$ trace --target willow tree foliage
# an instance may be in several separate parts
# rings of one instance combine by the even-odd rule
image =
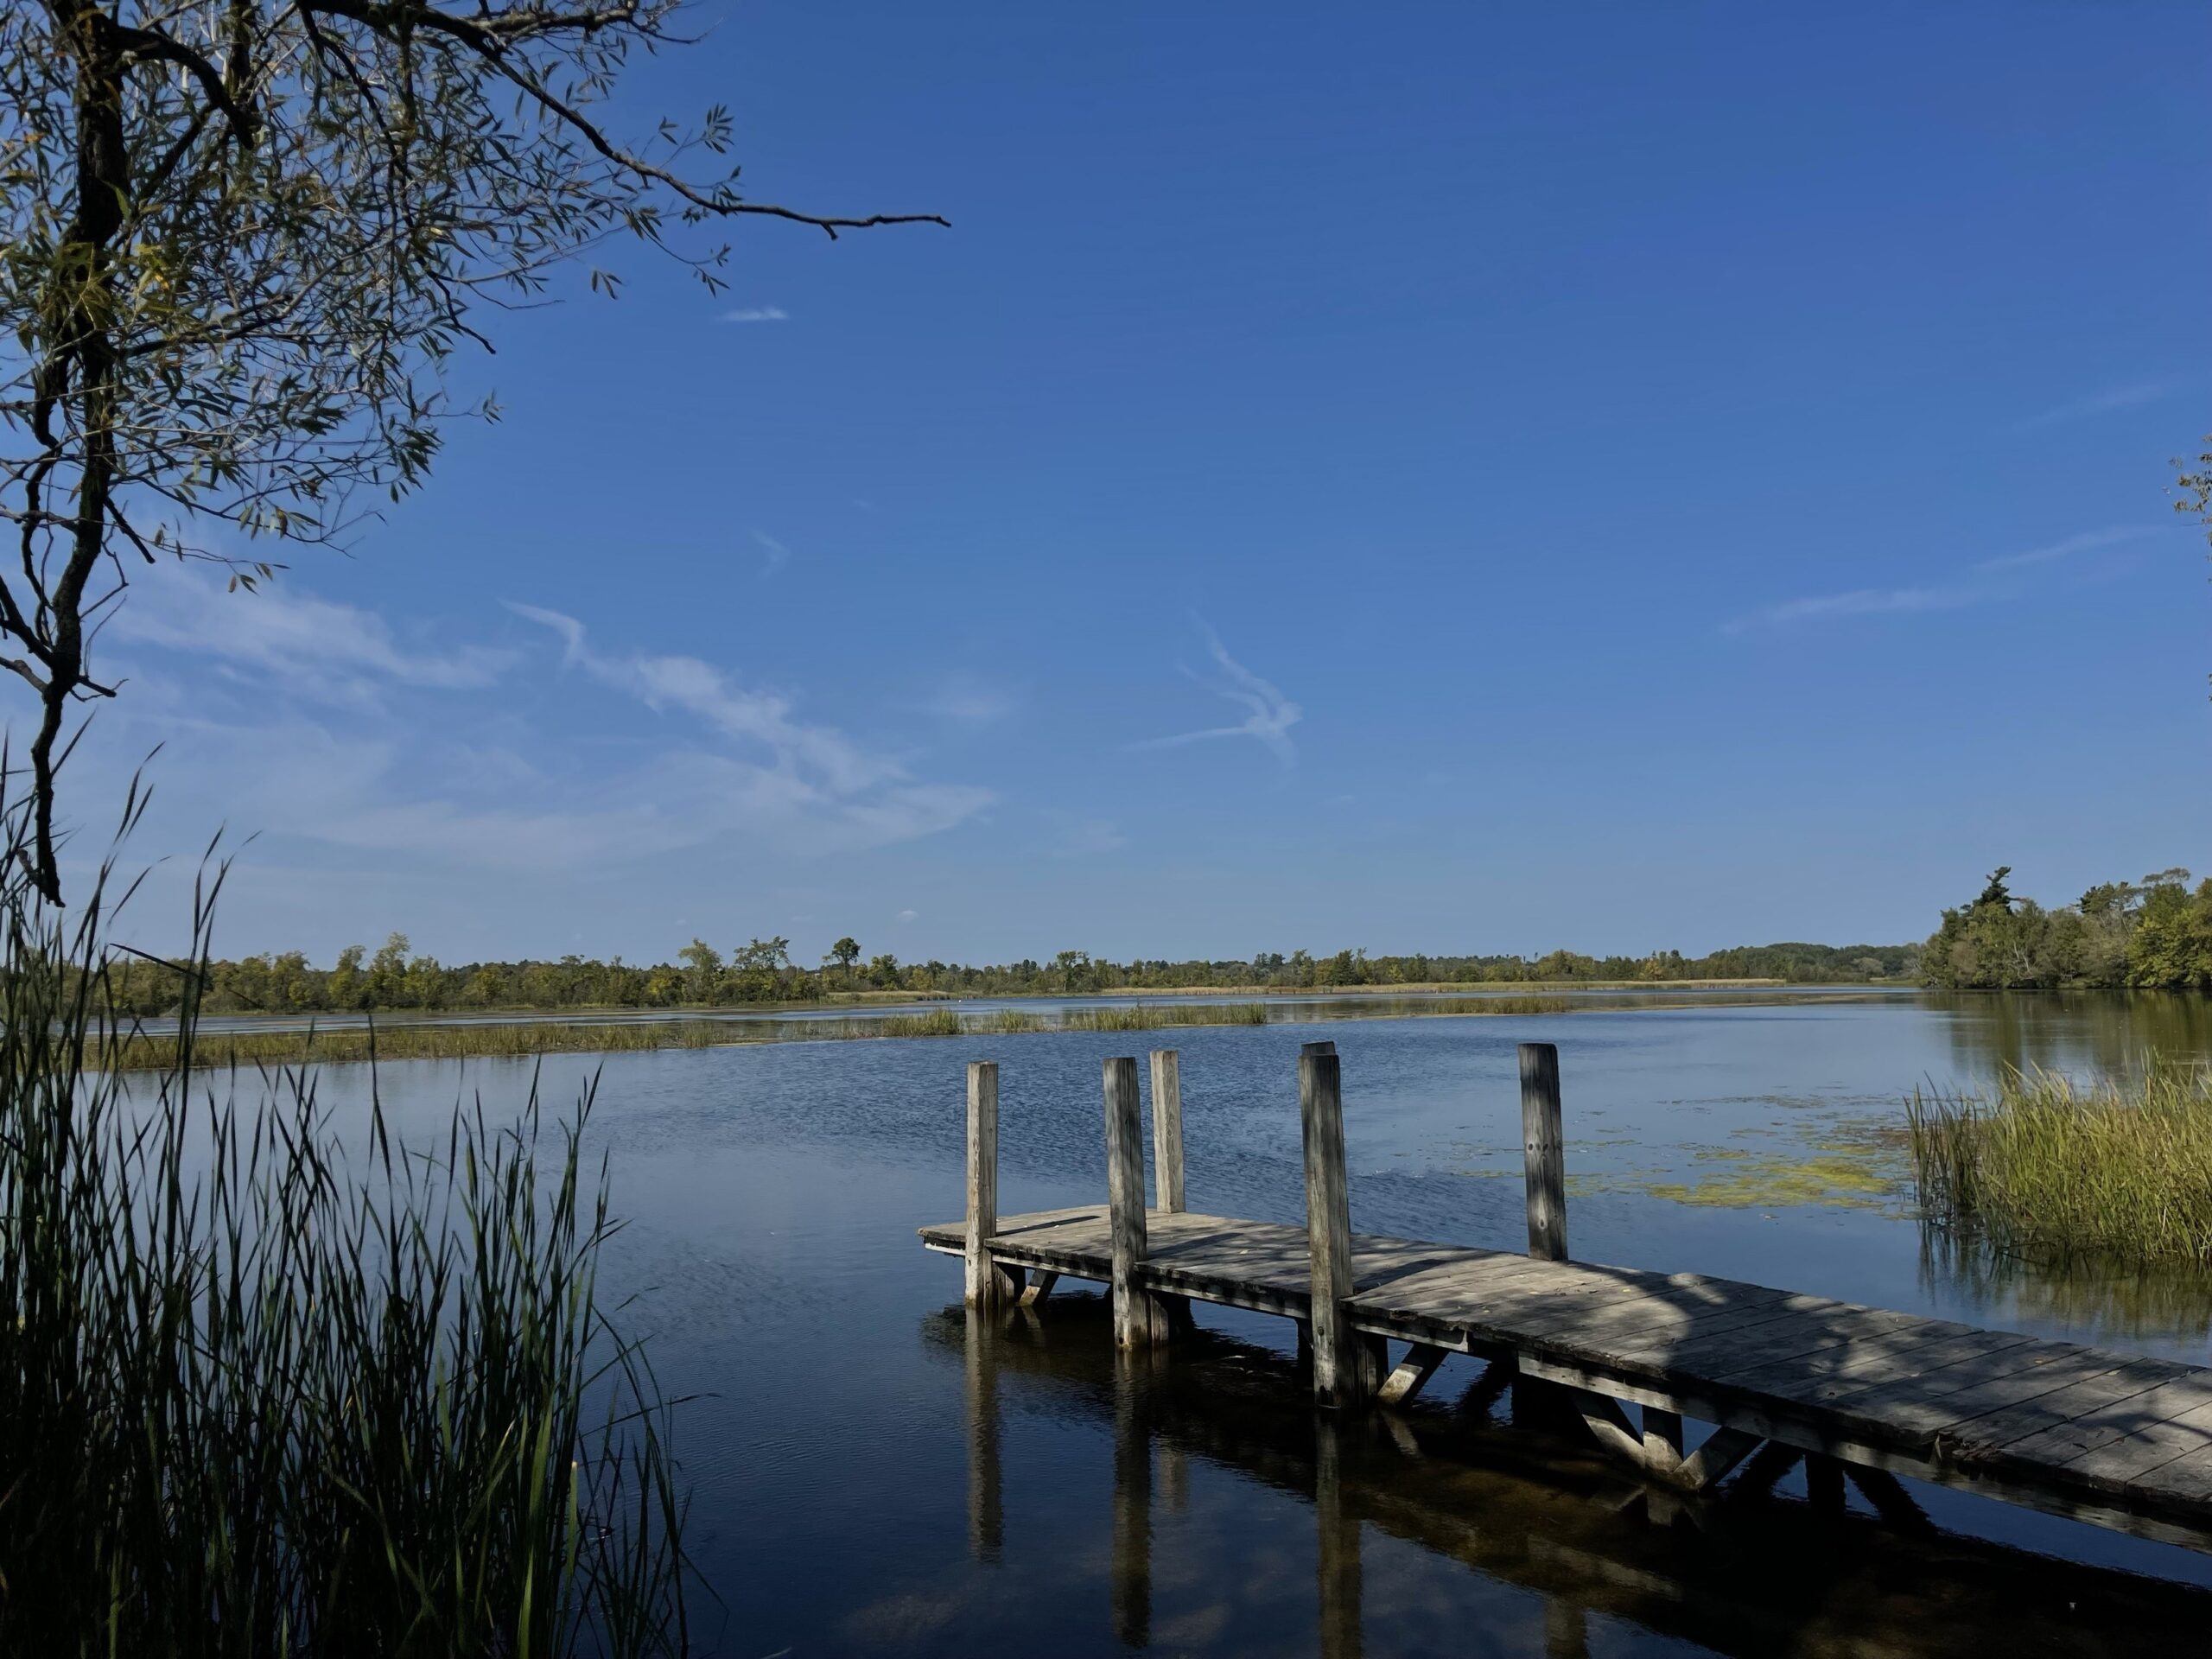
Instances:
[[[728,156],[730,119],[719,107],[690,127],[664,122],[639,144],[616,136],[604,111],[632,54],[673,43],[674,0],[7,0],[0,22],[0,510],[17,543],[0,561],[0,661],[35,689],[41,721],[30,749],[37,885],[57,899],[53,791],[72,703],[114,694],[93,672],[89,648],[139,562],[173,556],[219,560],[245,585],[270,574],[268,543],[329,542],[373,507],[414,490],[437,454],[442,422],[460,412],[445,395],[442,370],[456,348],[483,339],[486,308],[531,301],[553,266],[625,235],[669,252],[714,289],[728,251],[706,227],[748,214],[798,222],[829,233],[935,215],[825,216],[744,197]],[[611,292],[617,278],[594,268],[591,286]]]

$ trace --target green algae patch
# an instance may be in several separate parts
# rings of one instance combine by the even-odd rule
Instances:
[[[1736,1149],[1712,1149],[1699,1158],[1726,1166],[1709,1175],[1687,1181],[1649,1183],[1643,1188],[1649,1195],[1688,1205],[1728,1209],[1806,1205],[1872,1210],[1892,1208],[1899,1190],[1895,1178],[1868,1159],[1820,1154],[1800,1158],[1756,1154]]]

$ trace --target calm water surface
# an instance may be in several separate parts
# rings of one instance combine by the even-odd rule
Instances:
[[[1319,1422],[1287,1363],[1287,1323],[1201,1307],[1202,1337],[1166,1365],[1116,1361],[1095,1297],[1057,1294],[1040,1317],[978,1325],[960,1309],[957,1262],[919,1249],[912,1230],[960,1211],[965,1061],[1001,1062],[1001,1211],[1096,1201],[1104,1184],[1099,1062],[1162,1043],[1180,1048],[1193,1208],[1302,1221],[1296,1046],[1320,1030],[1342,1053],[1356,1227],[1509,1249],[1522,1243],[1515,1044],[1549,1039],[1562,1052],[1574,1255],[1611,1263],[1704,1271],[1866,1302],[2207,1362],[2212,1300],[2190,1282],[2044,1277],[1954,1258],[1926,1243],[1897,1185],[1898,1100],[1916,1084],[1980,1083],[2001,1063],[2085,1071],[2212,1047],[2206,1004],[2164,998],[1895,998],[1590,1012],[1547,1019],[1432,1017],[1142,1033],[791,1044],[617,1055],[605,1060],[594,1132],[613,1151],[616,1209],[632,1218],[609,1263],[671,1393],[702,1395],[681,1413],[705,1650],[748,1658],[855,1654],[1541,1655],[2212,1652],[2212,1558],[1916,1486],[1942,1535],[1913,1539],[1863,1514],[1821,1518],[1787,1477],[1773,1497],[1686,1507],[1647,1494],[1556,1427],[1457,1408],[1477,1369],[1452,1359],[1407,1424]],[[497,1062],[389,1064],[379,1078],[388,1111],[425,1134],[464,1090],[519,1101],[530,1068]],[[365,1074],[340,1066],[323,1083],[342,1122],[361,1108]],[[551,1098],[575,1092],[594,1063],[564,1056],[544,1069]]]

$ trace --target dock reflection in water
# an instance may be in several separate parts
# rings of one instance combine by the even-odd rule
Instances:
[[[1230,1475],[1231,1516],[1288,1500],[1311,1505],[1314,1534],[1311,1647],[1273,1610],[1271,1641],[1340,1659],[1435,1651],[1440,1620],[1452,1651],[1569,1656],[1695,1648],[1727,1656],[2112,1655],[2204,1651],[2212,1592],[1780,1494],[1757,1459],[1714,1497],[1691,1498],[1646,1486],[1594,1452],[1539,1391],[1511,1389],[1495,1401],[1471,1386],[1456,1405],[1337,1417],[1316,1411],[1291,1359],[1209,1330],[1188,1333],[1173,1354],[1116,1352],[1102,1299],[1078,1294],[992,1317],[951,1307],[924,1319],[924,1351],[964,1368],[970,1551],[987,1564],[1018,1549],[1022,1516],[1006,1508],[1008,1479],[1029,1491],[1047,1484],[1007,1463],[1005,1424],[1033,1417],[1111,1433],[1111,1494],[1050,1482],[1058,1508],[1111,1507],[1104,1605],[1065,1610],[1071,1645],[1099,1615],[1126,1649],[1207,1647],[1160,1633],[1220,1627],[1219,1603],[1279,1575],[1281,1563],[1236,1526],[1192,1522],[1193,1466]],[[1154,1561],[1164,1548],[1173,1569],[1155,1598]]]

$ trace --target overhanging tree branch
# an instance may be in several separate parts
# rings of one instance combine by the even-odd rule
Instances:
[[[0,575],[0,665],[34,690],[40,719],[30,747],[36,880],[59,899],[54,792],[69,704],[115,693],[88,666],[97,622],[128,582],[128,564],[168,556],[215,559],[249,586],[271,565],[241,550],[237,536],[320,543],[417,486],[438,455],[443,423],[479,411],[448,405],[443,371],[459,346],[490,343],[471,306],[543,303],[554,267],[622,233],[652,244],[717,290],[728,247],[682,248],[677,226],[754,216],[841,232],[946,220],[934,213],[821,214],[742,196],[735,173],[695,175],[692,162],[728,149],[729,118],[716,108],[690,130],[663,122],[645,146],[619,141],[604,113],[633,47],[675,47],[676,0],[435,6],[412,0],[20,0],[0,18],[0,327],[21,348],[0,364],[0,515],[16,528],[16,569]],[[101,560],[116,584],[89,598]]]

